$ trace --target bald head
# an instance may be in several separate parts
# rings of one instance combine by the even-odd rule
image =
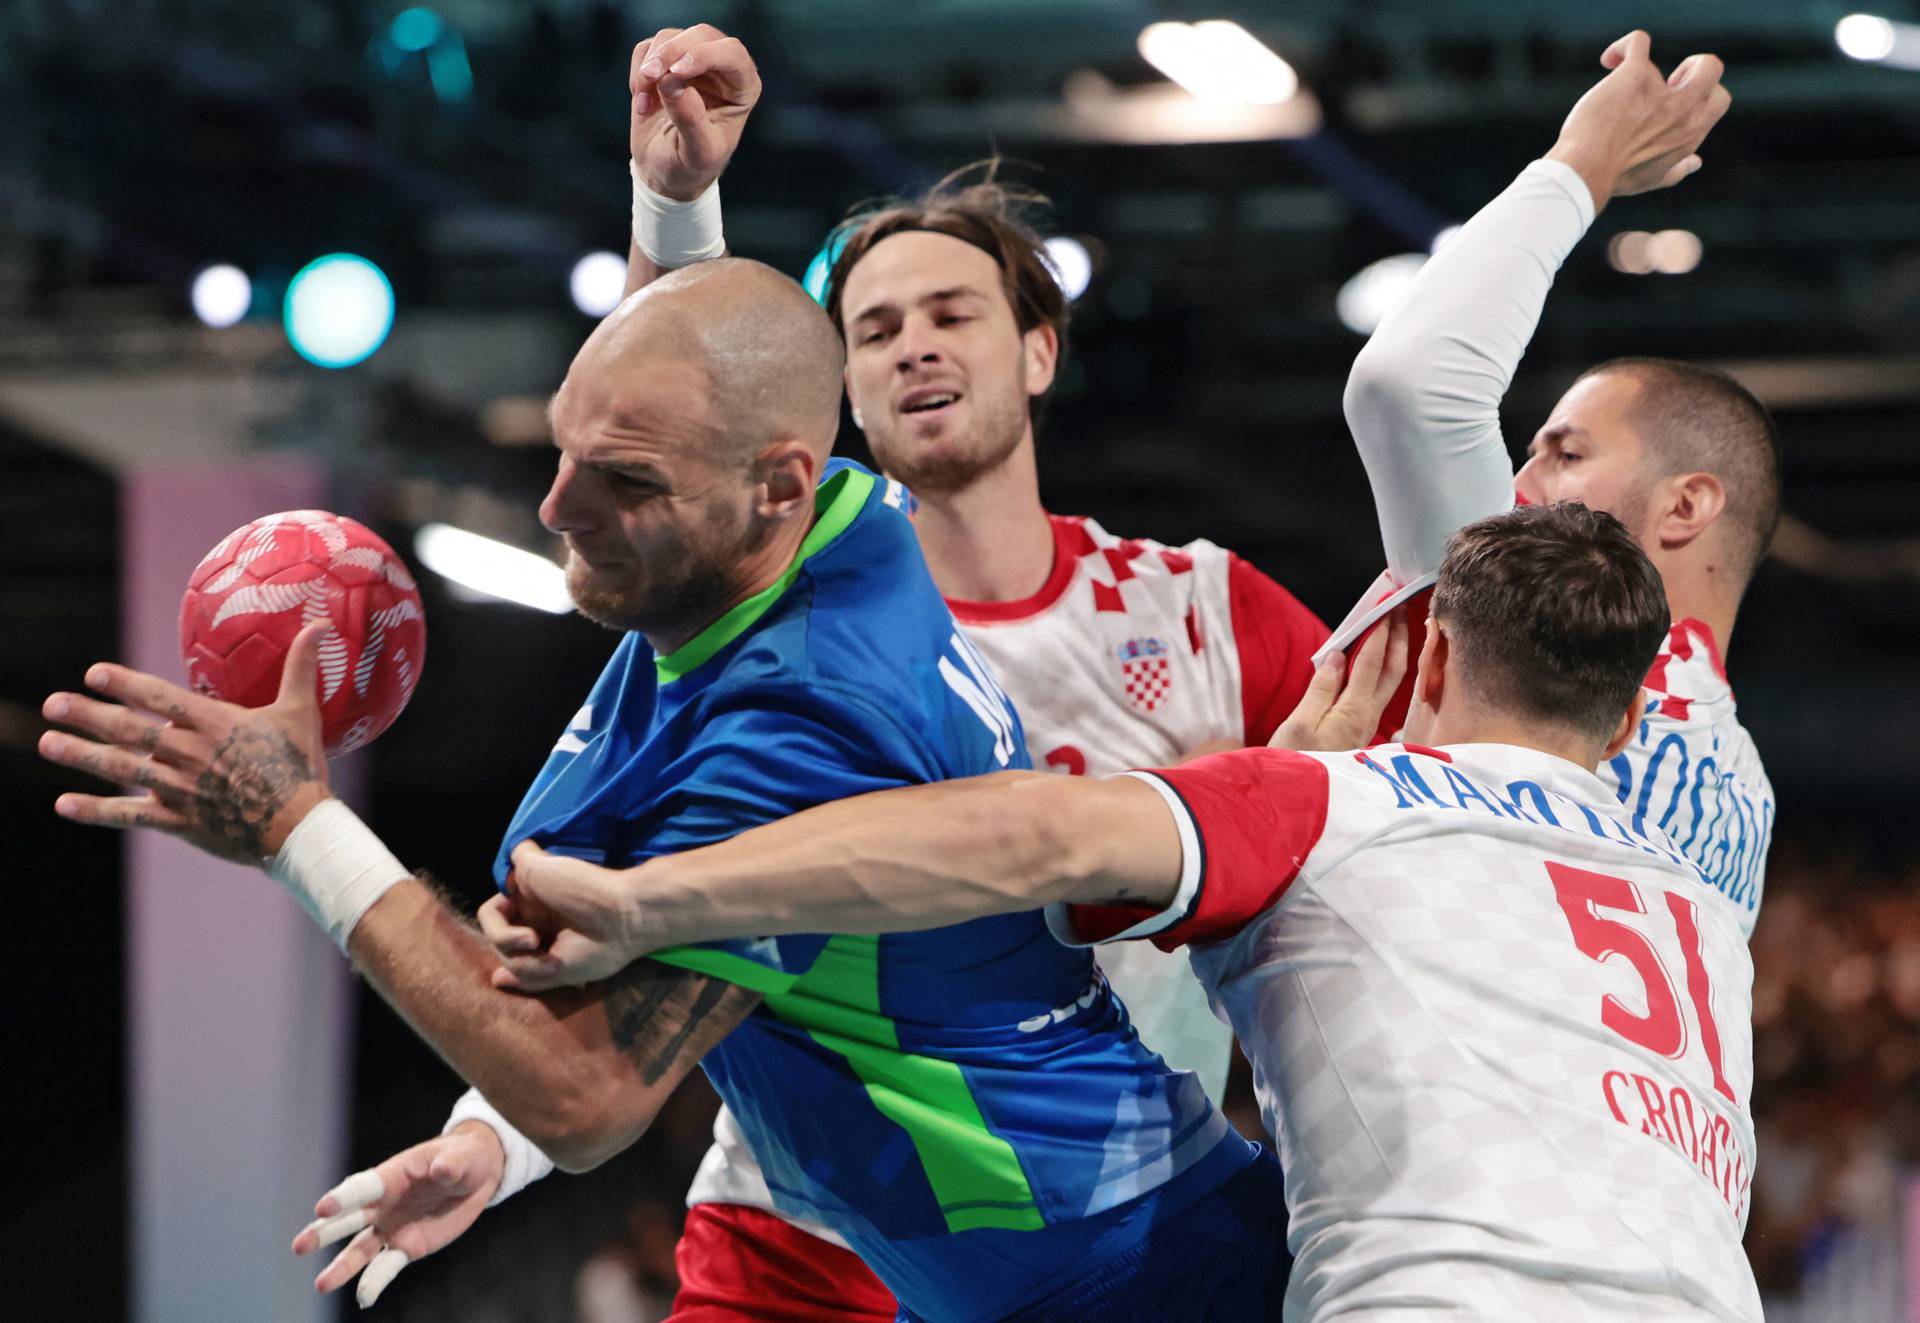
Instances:
[[[715,460],[745,463],[773,441],[800,440],[822,461],[831,450],[838,428],[843,350],[829,318],[796,282],[760,262],[724,257],[670,273],[630,297],[597,327],[576,359],[574,374],[586,372],[617,399],[640,374],[667,369],[695,374],[704,381],[713,408]]]

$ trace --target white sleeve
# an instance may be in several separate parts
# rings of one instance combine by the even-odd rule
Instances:
[[[1533,161],[1506,190],[1478,212],[1423,268],[1407,298],[1379,327],[1355,360],[1344,395],[1345,414],[1370,479],[1391,577],[1400,588],[1425,587],[1438,567],[1448,537],[1467,522],[1512,508],[1513,470],[1499,427],[1499,406],[1531,337],[1557,269],[1594,220],[1593,199],[1578,173],[1560,162]]]
[[[475,1089],[470,1088],[456,1103],[443,1129],[442,1134],[451,1132],[457,1125],[470,1120],[480,1121],[494,1130],[505,1152],[505,1164],[500,1186],[488,1203],[488,1208],[497,1205],[553,1171],[556,1165],[526,1137],[519,1132]]]

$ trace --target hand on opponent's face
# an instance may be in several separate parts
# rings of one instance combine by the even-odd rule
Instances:
[[[316,682],[320,643],[332,626],[322,621],[302,630],[289,650],[278,698],[268,707],[249,709],[201,695],[157,677],[105,662],[87,672],[86,685],[114,702],[62,691],[43,703],[43,716],[80,734],[49,730],[38,741],[41,757],[139,792],[114,796],[68,793],[56,799],[55,810],[73,821],[116,828],[149,827],[175,834],[217,857],[258,866],[272,857],[305,814],[329,795]]]

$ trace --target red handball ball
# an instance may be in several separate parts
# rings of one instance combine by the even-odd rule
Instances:
[[[417,586],[405,565],[382,539],[356,521],[323,511],[299,510],[266,516],[235,530],[210,551],[193,572],[180,610],[181,655],[194,690],[250,708],[270,704],[277,697],[284,660],[297,633],[308,623],[328,618],[335,628],[320,647],[318,687],[325,748],[330,757],[357,749],[388,729],[408,702],[422,669],[425,649],[425,619]]]

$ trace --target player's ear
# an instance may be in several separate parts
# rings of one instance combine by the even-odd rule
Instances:
[[[754,461],[754,479],[759,489],[756,512],[761,518],[776,522],[809,515],[812,511],[819,470],[819,462],[808,445],[800,439],[787,438],[775,442],[764,449]]]
[[[1030,396],[1038,396],[1045,393],[1053,384],[1059,357],[1059,337],[1053,326],[1043,321],[1023,334],[1023,350],[1026,372],[1026,389]]]
[[[864,424],[861,412],[854,389],[850,368],[843,368],[843,388],[855,426],[864,432]]]
[[[1689,544],[1716,522],[1726,505],[1725,489],[1718,477],[1708,472],[1693,472],[1672,476],[1661,485],[1661,507],[1654,512],[1654,529],[1662,547],[1675,548]]]
[[[1438,709],[1447,683],[1447,671],[1451,658],[1450,642],[1444,626],[1438,621],[1430,618],[1417,665],[1414,698],[1429,709]]]
[[[1646,694],[1644,689],[1636,689],[1633,701],[1623,715],[1620,723],[1602,753],[1600,761],[1608,761],[1621,752],[1631,740],[1645,714],[1646,704]]]

